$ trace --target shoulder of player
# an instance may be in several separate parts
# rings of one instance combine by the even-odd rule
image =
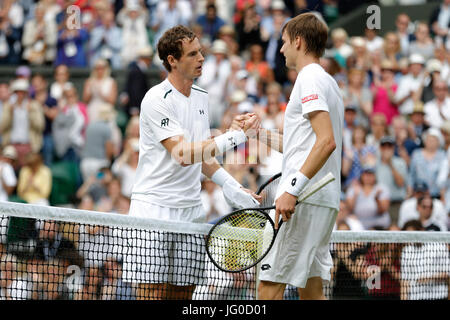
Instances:
[[[159,84],[154,86],[148,90],[143,99],[142,102],[143,105],[147,105],[149,104],[151,105],[155,103],[163,103],[167,101],[167,100],[173,92],[171,87],[163,82]]]

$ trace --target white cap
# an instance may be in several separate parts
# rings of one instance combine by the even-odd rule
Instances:
[[[227,46],[226,42],[222,40],[218,39],[213,42],[211,49],[212,53],[216,54],[217,53],[226,54],[228,53]]]
[[[9,145],[3,149],[2,156],[6,158],[13,159],[13,160],[17,159],[17,152],[15,148],[13,146]]]
[[[424,65],[425,64],[425,60],[422,55],[415,53],[413,54],[411,54],[409,58],[409,64],[420,64]]]
[[[11,91],[15,92],[16,91],[28,91],[29,89],[29,83],[27,80],[23,79],[16,79],[11,85]]]
[[[431,128],[430,128],[426,131],[423,134],[423,140],[425,140],[429,134],[430,135],[435,136],[439,141],[440,146],[443,146],[444,142],[444,139],[439,129],[433,127]]]
[[[247,97],[247,95],[245,91],[241,90],[237,90],[233,92],[230,98],[231,103],[239,103],[244,101]]]
[[[249,77],[249,73],[244,69],[237,71],[236,74],[236,78],[239,80],[241,80]]]
[[[247,101],[240,102],[237,108],[239,113],[248,113],[253,112],[253,104],[251,102]]]
[[[138,57],[151,57],[153,55],[153,51],[152,47],[148,46],[144,46],[146,47],[141,47],[138,51]]]
[[[126,9],[129,10],[134,11],[138,11],[141,7],[138,0],[127,0],[126,5]]]
[[[351,39],[351,45],[355,46],[356,47],[364,47],[366,46],[366,42],[364,38],[362,37],[356,36]]]
[[[439,60],[435,59],[429,59],[426,64],[426,68],[429,73],[436,72],[441,72],[442,67],[443,67],[441,62]]]
[[[271,5],[271,9],[274,10],[285,10],[286,7],[283,1],[279,0],[273,0]]]

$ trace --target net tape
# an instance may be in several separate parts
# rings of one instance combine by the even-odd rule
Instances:
[[[193,295],[193,299],[256,299],[256,279],[255,268],[237,274],[225,273],[215,268],[206,256],[202,254],[204,238],[212,227],[210,224],[201,224],[165,221],[132,217],[119,214],[5,202],[0,202],[0,220],[5,221],[7,217],[17,217],[37,220],[36,225],[41,225],[46,221],[57,221],[79,226],[80,230],[70,229],[71,233],[79,232],[78,247],[89,261],[96,261],[97,265],[86,265],[81,268],[82,278],[72,291],[79,293],[90,279],[98,277],[98,268],[105,274],[118,266],[108,267],[108,263],[126,262],[127,255],[121,255],[121,243],[125,242],[125,248],[131,244],[139,249],[130,256],[142,265],[153,265],[150,273],[162,276],[161,281],[166,281],[168,276],[187,273],[183,266],[168,267],[166,261],[159,259],[160,250],[167,250],[167,246],[155,247],[166,241],[175,243],[184,237],[192,237],[178,247],[172,248],[169,254],[182,259],[188,256],[194,256],[194,264],[205,271],[200,276],[205,278],[198,283]],[[450,264],[448,260],[450,239],[450,232],[410,232],[376,231],[365,232],[335,231],[332,235],[330,247],[335,265],[333,269],[335,277],[325,290],[327,298],[338,298],[345,291],[352,298],[361,298],[359,291],[364,288],[362,296],[377,296],[367,283],[360,285],[371,278],[366,271],[373,267],[385,268],[378,261],[376,250],[383,250],[382,255],[400,255],[391,262],[391,267],[397,268],[391,277],[381,269],[379,281],[385,292],[379,297],[395,296],[400,296],[400,282],[408,282],[411,299],[423,299],[444,298],[448,296],[448,283],[443,285],[448,276]],[[51,293],[56,291],[61,299],[61,286],[67,286],[67,279],[73,275],[70,267],[50,259],[44,263],[38,261],[37,257],[23,261],[6,252],[2,257],[0,281],[5,280],[5,263],[14,261],[16,268],[23,276],[28,277],[27,272],[35,277],[34,281],[16,281],[12,295],[17,298],[32,299],[53,299]],[[127,286],[116,283],[108,287],[123,293],[112,295],[104,294],[98,299],[125,299],[136,296],[136,285]],[[343,271],[347,270],[342,256],[347,256],[360,267],[358,257],[365,257],[365,268],[342,282]],[[428,275],[432,270],[442,278],[432,279],[439,290],[439,294],[432,294],[433,290],[417,281],[416,277]],[[95,242],[80,231],[93,227],[113,231],[109,236],[100,233]],[[32,283],[37,281],[42,286],[50,287],[36,295],[36,290],[28,287]],[[285,295],[286,299],[298,297],[295,288],[288,286]],[[251,236],[246,229],[232,236],[240,240],[247,239]],[[64,280],[49,280],[58,268],[64,269],[60,275]],[[62,296],[68,299],[76,299],[75,293]],[[125,277],[116,277],[115,281],[127,280]],[[144,256],[149,256],[154,260],[146,261]],[[2,295],[2,283],[0,282],[0,300]],[[408,258],[401,261],[400,254]],[[41,270],[33,273],[33,268]],[[407,271],[407,276],[400,274]],[[89,296],[81,297],[90,300]],[[106,282],[104,274],[101,278]]]

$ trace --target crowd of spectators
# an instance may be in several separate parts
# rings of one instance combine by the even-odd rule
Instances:
[[[300,13],[312,11],[329,24],[361,1],[314,0],[309,1],[257,0],[203,0],[199,1],[179,0],[94,0],[3,0],[0,5],[0,65],[16,66],[15,78],[0,84],[0,139],[2,147],[0,158],[0,201],[15,199],[31,204],[52,205],[51,194],[55,192],[52,176],[54,166],[61,162],[73,164],[77,170],[74,182],[76,189],[67,205],[80,209],[127,214],[134,177],[139,155],[139,104],[149,88],[147,73],[152,69],[162,80],[166,74],[154,46],[164,31],[178,24],[188,25],[195,31],[203,46],[205,58],[202,75],[196,83],[209,93],[212,133],[227,130],[236,114],[257,112],[265,129],[283,131],[283,115],[297,74],[296,70],[287,70],[281,52],[281,28],[292,17]],[[450,226],[450,30],[450,1],[443,0],[430,15],[414,22],[406,12],[397,15],[394,30],[361,30],[360,35],[350,37],[343,28],[330,29],[329,44],[319,64],[335,78],[341,90],[345,106],[342,163],[342,189],[341,206],[336,225],[338,230],[407,230],[412,224],[418,230],[447,231]],[[247,143],[224,161],[224,167],[244,186],[254,190],[267,178],[281,170],[281,154],[274,151],[255,153],[262,145]],[[97,266],[84,265],[85,284],[71,299],[101,298],[102,292],[113,287],[94,282],[101,277],[106,283],[120,281],[119,261],[105,258],[104,264]],[[231,211],[218,186],[205,178],[202,182],[202,198],[209,223]],[[36,278],[43,276],[42,268],[57,267],[56,276],[74,262],[41,255],[27,265]],[[15,273],[13,259],[6,251],[8,219],[2,217],[0,226],[2,262],[0,272]],[[80,92],[72,81],[71,71],[83,67],[91,70]],[[54,69],[52,80],[32,71],[36,65]],[[125,85],[121,88],[111,73],[118,70],[127,73]],[[130,298],[132,289],[121,283],[117,294]],[[41,243],[47,253],[56,243],[61,246],[62,238]],[[118,126],[118,113],[126,114],[126,126]],[[104,231],[96,228],[82,231],[93,236]],[[0,299],[10,284],[1,282]],[[35,224],[36,240],[44,226]],[[67,297],[67,292],[60,291],[59,297]],[[51,292],[42,288],[33,293]],[[23,285],[30,282],[15,277]]]

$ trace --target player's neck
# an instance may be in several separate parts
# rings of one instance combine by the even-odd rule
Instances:
[[[172,72],[168,74],[168,80],[175,88],[178,91],[187,97],[191,96],[190,95],[192,86],[194,82],[194,80],[188,79],[180,75],[176,72]]]
[[[319,64],[319,58],[309,55],[304,55],[298,59],[297,62],[296,67],[296,71],[299,72],[306,66],[310,64],[316,63]]]

